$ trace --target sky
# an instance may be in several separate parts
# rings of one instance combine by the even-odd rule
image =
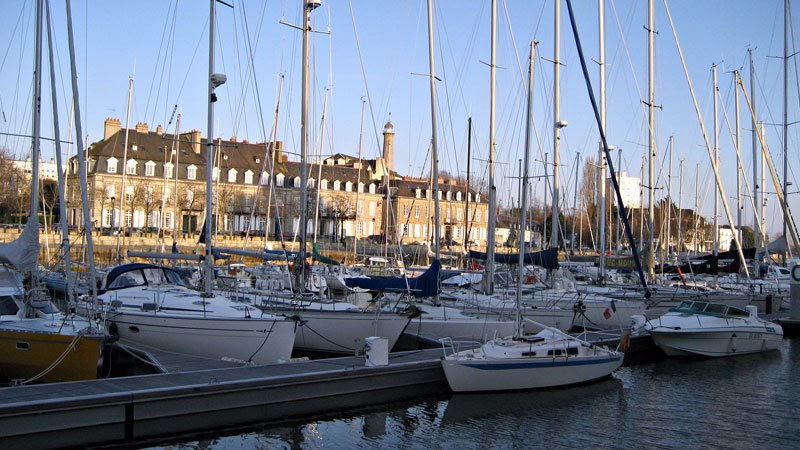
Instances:
[[[312,13],[310,130],[312,154],[343,153],[371,158],[379,156],[383,125],[390,120],[395,128],[395,169],[402,174],[424,176],[430,171],[431,118],[428,51],[427,0],[327,0]],[[180,130],[198,129],[207,135],[208,2],[203,0],[72,0],[82,126],[88,143],[102,139],[104,119],[115,116],[132,127],[139,121],[175,131],[174,112],[181,114]],[[735,216],[736,162],[733,134],[734,122],[733,70],[740,69],[748,88],[750,79],[747,49],[752,49],[757,82],[755,103],[778,174],[782,177],[783,2],[779,0],[667,0],[709,138],[713,145],[712,64],[718,64],[720,173]],[[286,24],[301,24],[301,0],[249,1],[231,0],[232,8],[219,3],[214,71],[226,74],[229,82],[217,89],[214,136],[262,142],[270,136],[278,109],[276,134],[292,160],[299,158],[302,32]],[[491,9],[490,0],[433,0],[439,168],[455,174],[467,174],[467,147],[471,149],[471,178],[485,183],[488,176]],[[534,73],[533,137],[530,171],[543,176],[545,152],[553,160],[554,1],[498,0],[496,59],[496,182],[499,200],[507,207],[517,202],[519,162],[524,153],[527,58],[531,41],[538,41]],[[655,64],[654,85],[657,183],[656,199],[667,195],[668,141],[673,136],[672,199],[685,208],[697,207],[709,218],[713,213],[714,174],[663,1],[655,1]],[[605,0],[607,103],[607,135],[609,144],[622,150],[622,171],[639,176],[648,140],[647,111],[642,100],[647,98],[647,2],[640,0]],[[6,0],[0,22],[0,101],[2,133],[30,135],[35,1]],[[569,122],[560,138],[560,177],[565,207],[572,208],[577,158],[596,158],[599,136],[579,62],[566,4],[561,2],[561,120]],[[61,136],[68,140],[71,92],[64,1],[53,3],[54,50]],[[598,1],[574,1],[577,25],[594,91],[598,93]],[[798,126],[789,126],[790,205],[798,209]],[[741,97],[741,134],[744,171],[752,189],[751,118]],[[799,121],[798,58],[789,58],[788,123]],[[54,135],[46,46],[42,97],[43,137]],[[0,145],[21,158],[29,153],[30,139],[0,134]],[[766,219],[770,235],[780,234],[780,212],[773,194],[768,200]],[[536,200],[543,201],[543,177],[531,184]],[[745,197],[744,224],[753,224],[749,199]],[[130,117],[126,112],[130,77],[134,80]],[[798,45],[795,29],[790,29],[790,55]],[[53,157],[54,145],[43,144],[43,157]],[[473,125],[471,145],[467,142],[467,121],[471,116]],[[775,192],[767,172],[767,192]],[[683,160],[683,184],[678,173]],[[721,206],[721,223],[728,223]],[[325,110],[324,143],[321,130]],[[76,150],[64,146],[63,155]]]

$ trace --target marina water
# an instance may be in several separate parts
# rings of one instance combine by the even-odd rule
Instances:
[[[784,339],[779,351],[709,360],[664,359],[658,362],[620,368],[610,380],[567,389],[517,393],[453,395],[392,404],[281,423],[267,423],[244,429],[216,431],[201,437],[175,437],[153,446],[183,449],[208,448],[322,448],[326,449],[385,448],[449,449],[488,448],[798,448],[800,433],[800,389],[796,388],[800,375],[800,339]]]

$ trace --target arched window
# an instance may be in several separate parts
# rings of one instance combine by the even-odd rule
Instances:
[[[107,173],[117,173],[118,160],[116,158],[112,157],[107,160]]]
[[[249,170],[247,170],[244,175],[244,183],[247,184],[253,184],[253,171]]]
[[[145,163],[145,176],[154,176],[155,174],[155,169],[156,163],[152,161],[149,161]]]
[[[326,179],[322,179],[320,183],[320,189],[323,190],[327,190],[328,188],[328,180]]]
[[[238,172],[237,170],[232,168],[228,172],[228,178],[227,176],[228,183],[236,183],[237,179]]]
[[[374,183],[370,183],[369,188],[369,193],[371,194],[375,194],[376,192],[376,187]]]
[[[285,176],[281,173],[277,174],[275,179],[276,181],[276,186],[283,187],[284,185],[284,180]]]
[[[293,187],[296,188],[300,188],[301,186],[301,180],[299,176],[293,179]]]
[[[352,188],[353,184],[351,181],[347,181],[345,184],[345,191],[350,192],[352,192]]]
[[[339,180],[335,180],[333,184],[333,189],[334,191],[338,191],[340,190],[340,186],[341,184]]]
[[[196,166],[192,164],[187,167],[187,179],[192,180],[196,180],[197,168]]]

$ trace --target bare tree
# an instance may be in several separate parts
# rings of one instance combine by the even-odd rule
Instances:
[[[142,193],[141,206],[145,214],[145,227],[153,227],[157,225],[152,222],[152,213],[160,208],[161,202],[161,197],[160,192],[156,194],[156,191],[151,184],[144,184],[142,187],[143,192]]]

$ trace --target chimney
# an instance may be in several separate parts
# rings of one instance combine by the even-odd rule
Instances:
[[[157,124],[156,132],[159,136],[163,135],[163,127],[159,124],[158,126]]]
[[[235,136],[231,136],[229,140],[232,143],[236,143],[237,141],[237,137]]]
[[[384,127],[383,134],[384,138],[383,147],[383,156],[387,170],[390,172],[394,170],[393,161],[393,142],[395,133],[394,132],[393,124],[389,121]]]
[[[135,127],[137,133],[145,133],[145,134],[149,132],[149,128],[147,124],[148,123],[137,122],[136,127],[136,129]]]
[[[108,139],[121,130],[121,124],[119,119],[115,118],[107,118],[104,123],[104,140]]]
[[[189,133],[189,139],[192,149],[195,154],[201,154],[201,131],[194,129]]]

